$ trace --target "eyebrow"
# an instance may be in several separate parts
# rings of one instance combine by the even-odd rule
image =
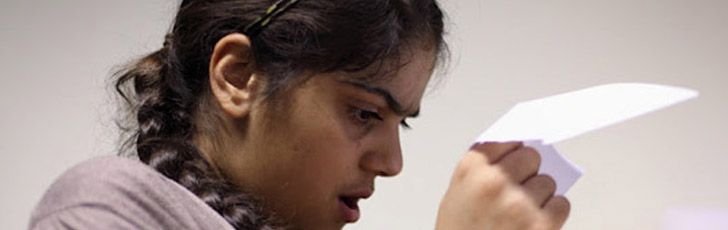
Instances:
[[[357,82],[347,81],[340,81],[344,83],[366,91],[366,92],[374,94],[379,96],[383,98],[386,102],[388,106],[392,111],[398,115],[402,116],[406,116],[412,118],[416,118],[420,112],[419,107],[415,112],[410,114],[406,114],[406,112],[401,104],[397,101],[394,98],[387,90]]]

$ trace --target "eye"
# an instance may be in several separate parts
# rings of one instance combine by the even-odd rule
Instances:
[[[353,112],[354,118],[355,120],[364,125],[368,125],[372,123],[373,122],[372,118],[373,119],[381,121],[384,119],[377,113],[372,111],[356,108],[354,108]]]

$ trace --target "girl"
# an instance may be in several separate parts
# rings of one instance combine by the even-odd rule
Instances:
[[[433,70],[445,52],[443,37],[443,13],[434,0],[204,0],[183,0],[172,28],[161,49],[128,66],[118,74],[117,89],[129,104],[126,108],[133,119],[131,145],[140,162],[116,157],[91,160],[69,170],[54,183],[34,212],[30,229],[341,229],[345,224],[357,221],[360,215],[358,201],[373,195],[376,176],[396,176],[403,167],[398,133],[401,126],[407,128],[406,118],[417,117],[422,96]],[[538,153],[518,143],[488,143],[473,146],[457,166],[447,193],[441,202],[436,229],[559,229],[566,218],[570,208],[565,198],[553,196],[554,183],[548,176],[536,175],[539,163]]]

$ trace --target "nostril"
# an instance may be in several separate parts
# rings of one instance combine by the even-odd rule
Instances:
[[[377,176],[380,176],[387,177],[391,175],[385,171],[378,171]]]

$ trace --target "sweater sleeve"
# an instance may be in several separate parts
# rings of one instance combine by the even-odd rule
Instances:
[[[39,229],[174,229],[234,229],[223,218],[193,194],[175,182],[170,180],[138,161],[117,157],[101,157],[84,162],[67,171],[52,184],[31,215],[29,229],[34,230]]]
[[[31,223],[30,229],[34,230],[57,229],[62,230],[89,229],[116,229],[120,230],[145,229],[152,229],[147,226],[145,227],[114,212],[108,207],[97,205],[78,205],[80,206],[70,207],[60,211],[47,215],[42,218],[35,220],[36,222]]]

